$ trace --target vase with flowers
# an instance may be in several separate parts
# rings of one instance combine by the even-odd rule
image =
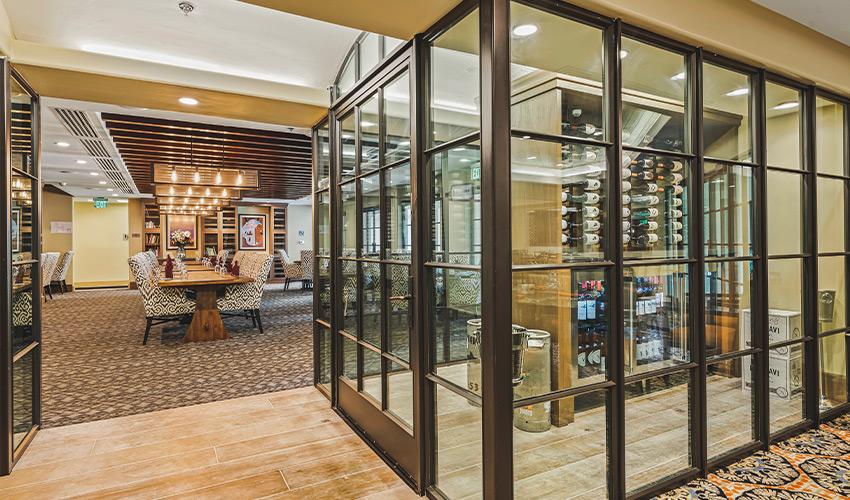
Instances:
[[[185,259],[186,255],[185,248],[186,245],[191,243],[191,236],[189,232],[185,230],[176,230],[171,233],[170,241],[172,246],[176,246],[177,248],[176,258],[181,261]]]

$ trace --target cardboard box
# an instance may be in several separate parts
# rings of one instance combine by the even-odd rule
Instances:
[[[770,396],[784,401],[788,401],[803,393],[803,361],[801,356],[789,358],[772,356],[768,356],[769,362],[769,385]],[[749,392],[752,388],[751,356],[747,356],[742,359],[742,389]]]
[[[769,335],[769,343],[773,344],[802,337],[802,324],[800,312],[770,309],[768,321]],[[743,309],[741,319],[741,349],[752,349],[752,322],[750,309]],[[802,345],[792,345],[771,350],[769,355],[788,359],[800,356],[802,352]]]

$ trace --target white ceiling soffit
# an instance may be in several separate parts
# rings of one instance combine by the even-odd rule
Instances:
[[[149,80],[162,81],[162,65],[171,67],[177,84],[188,84],[186,73],[216,74],[221,79],[274,83],[279,93],[288,87],[301,102],[315,100],[317,94],[298,92],[298,88],[324,91],[332,82],[339,63],[359,33],[353,29],[231,0],[195,0],[195,11],[187,16],[178,10],[178,0],[94,0],[69,2],[65,0],[3,0],[17,40],[13,48],[13,57],[17,63],[69,68],[69,64],[82,66],[79,70],[91,72],[100,64],[102,74],[149,70]],[[153,64],[161,68],[131,67],[126,63],[110,64],[114,58]],[[325,91],[322,104],[328,103]],[[245,87],[252,89],[255,84],[249,83]]]
[[[846,45],[850,46],[850,3],[846,0],[752,0],[757,3]]]

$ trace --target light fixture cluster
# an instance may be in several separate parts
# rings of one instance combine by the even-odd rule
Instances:
[[[242,190],[259,190],[259,173],[255,170],[221,167],[205,167],[191,164],[187,165],[164,164],[154,163],[151,168],[151,176],[157,205],[166,213],[173,211],[184,211],[191,215],[208,215],[230,205],[230,200],[241,199]]]

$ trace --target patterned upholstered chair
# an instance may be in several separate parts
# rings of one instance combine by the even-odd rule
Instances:
[[[313,273],[313,250],[302,250],[301,253],[301,263],[300,261],[302,277],[304,288],[308,289],[312,289],[314,271]]]
[[[217,262],[221,264],[225,263],[229,253],[229,250],[223,250],[219,251],[216,257]]]
[[[143,300],[144,304],[146,320],[146,327],[142,345],[146,344],[152,326],[172,321],[181,320],[186,316],[193,313],[195,308],[195,302],[187,297],[185,289],[181,288],[162,288],[157,285],[157,275],[148,257],[143,254],[137,254],[127,260]]]
[[[50,289],[51,279],[58,262],[60,254],[59,252],[47,252],[42,254],[42,283],[45,293],[52,299],[52,293]]]
[[[219,311],[225,316],[237,316],[251,319],[253,325],[259,327],[259,331],[263,334],[263,329],[260,314],[260,303],[265,284],[269,275],[274,258],[274,254],[247,253],[242,257],[243,263],[240,267],[240,274],[252,277],[254,281],[250,283],[243,283],[227,286],[224,295],[217,299]]]
[[[284,249],[278,249],[284,273],[285,281],[284,289],[288,289],[289,285],[292,280],[302,280],[303,278],[301,265],[292,261]],[[302,289],[304,285],[302,281]]]
[[[59,286],[60,292],[64,294],[67,289],[66,278],[74,252],[75,251],[66,251],[53,273],[51,280],[51,285],[55,284]]]

